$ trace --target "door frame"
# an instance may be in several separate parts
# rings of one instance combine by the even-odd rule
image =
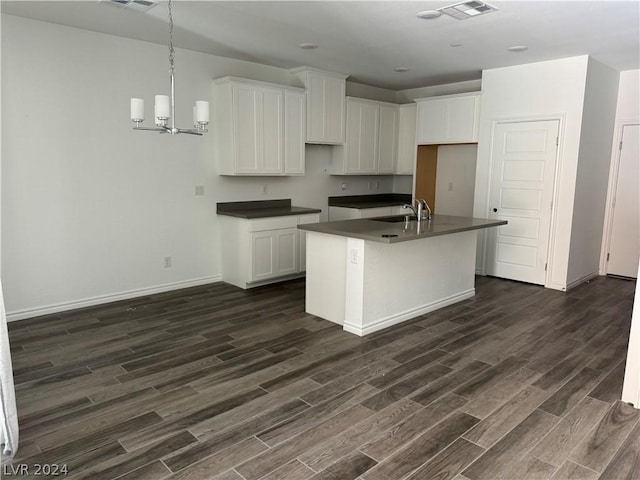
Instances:
[[[623,131],[625,126],[629,126],[640,125],[640,117],[633,119],[621,119],[616,121],[614,141],[612,145],[612,151],[610,165],[609,177],[607,193],[603,232],[602,237],[599,270],[599,275],[606,275],[607,271],[607,262],[606,258],[609,251],[611,239],[611,233],[613,225],[613,212],[614,208],[613,201],[616,193],[618,176],[622,150],[619,147],[622,141]]]
[[[566,122],[566,115],[561,113],[555,113],[557,114],[498,117],[492,119],[491,128],[489,166],[487,178],[488,184],[485,201],[486,208],[484,214],[488,218],[490,214],[491,180],[493,173],[494,144],[496,127],[500,124],[548,121],[558,121],[558,143],[556,152],[555,165],[552,189],[552,205],[548,240],[547,259],[546,257],[547,268],[545,275],[544,287],[549,288],[550,278],[550,274],[553,268],[554,248],[554,242],[557,223],[556,207],[559,194],[559,184],[558,179],[561,169],[563,156],[561,153],[564,147],[564,130]],[[488,247],[487,234],[486,230],[482,232],[483,237],[482,260],[482,275],[486,275],[487,269]]]

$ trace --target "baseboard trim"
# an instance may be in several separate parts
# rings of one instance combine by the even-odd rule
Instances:
[[[405,321],[430,312],[459,302],[471,298],[475,296],[475,288],[452,295],[443,299],[414,308],[379,320],[364,327],[345,321],[343,328],[346,331],[357,335],[362,336],[396,325]]]
[[[582,277],[567,284],[566,289],[567,291],[591,280],[598,277],[599,273],[596,271]]]
[[[46,306],[7,312],[7,321],[17,321],[35,317],[107,303],[175,290],[208,284],[222,281],[221,275],[210,276],[138,289],[131,290],[70,301]]]

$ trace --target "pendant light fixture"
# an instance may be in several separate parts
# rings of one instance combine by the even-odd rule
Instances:
[[[164,95],[155,95],[154,116],[156,127],[143,127],[141,125],[145,118],[144,111],[144,100],[140,98],[131,98],[130,106],[131,120],[135,125],[132,129],[137,130],[155,131],[161,133],[168,133],[172,135],[186,133],[184,134],[201,135],[208,131],[207,126],[209,122],[209,102],[205,101],[196,101],[193,110],[193,120],[194,128],[187,129],[177,128],[175,125],[175,69],[174,62],[175,54],[173,44],[173,21],[171,0],[169,0],[168,5],[169,29],[169,52],[170,96]]]

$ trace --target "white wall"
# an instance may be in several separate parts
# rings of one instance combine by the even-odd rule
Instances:
[[[474,206],[474,217],[488,217],[488,194],[493,122],[502,119],[528,119],[561,118],[559,156],[559,171],[557,178],[554,222],[556,234],[551,240],[550,287],[560,289],[566,288],[571,227],[580,138],[588,59],[588,55],[570,58],[488,70],[483,71],[482,86],[482,98]],[[484,273],[484,234],[479,234],[477,270]]]
[[[621,71],[620,76],[615,120],[614,137],[610,151],[610,161],[608,190],[605,213],[604,224],[602,235],[602,242],[599,274],[604,275],[606,272],[606,255],[607,257],[612,207],[613,194],[615,190],[615,183],[617,176],[617,166],[619,158],[619,145],[622,138],[622,129],[625,124],[635,124],[640,123],[640,70]]]
[[[603,246],[601,254],[600,273],[604,274],[607,249],[608,226],[610,221],[611,212],[610,208],[612,199],[613,185],[615,177],[615,168],[618,157],[618,146],[621,139],[623,124],[640,123],[640,69],[620,72],[620,77],[615,122],[615,135],[613,145],[611,149],[611,165],[609,177],[609,193],[607,197],[607,205],[603,233]],[[637,282],[634,303],[623,389],[622,394],[622,401],[633,403],[636,408],[640,407],[640,350],[640,282]],[[640,264],[638,270],[638,278],[640,278]]]
[[[473,216],[475,178],[476,170],[477,145],[471,144],[461,145],[442,145],[438,147],[438,155],[436,177],[435,211],[439,214],[462,216]]]
[[[571,232],[571,240],[567,279],[567,288],[581,283],[598,275],[602,234],[605,212],[610,162],[619,79],[620,73],[591,58],[588,63],[576,186]]]
[[[168,63],[166,46],[131,40],[2,14],[2,136],[2,276],[7,307],[11,320],[152,291],[220,280],[219,238],[215,210],[215,202],[288,198],[296,205],[322,208],[326,216],[327,196],[390,192],[394,187],[393,176],[374,177],[381,182],[379,191],[368,191],[369,177],[333,177],[324,172],[331,156],[331,146],[307,146],[306,176],[282,178],[239,178],[218,176],[213,161],[213,137],[169,136],[132,131],[129,119],[129,97],[145,97],[149,119],[155,93],[168,93]],[[296,77],[282,69],[177,49],[176,55],[177,126],[190,126],[193,101],[211,97],[211,79],[229,75],[300,86]],[[194,185],[205,185],[205,196],[194,196]],[[172,256],[173,268],[163,268],[163,257]],[[349,184],[343,192],[340,188],[342,182]],[[263,185],[267,185],[268,194],[262,194]]]
[[[620,73],[619,92],[616,113],[616,121],[632,120],[637,121],[640,117],[640,70],[629,70]]]

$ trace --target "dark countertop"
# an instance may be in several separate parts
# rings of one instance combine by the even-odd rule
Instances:
[[[247,219],[252,219],[295,215],[321,213],[320,209],[292,206],[290,199],[283,199],[279,200],[253,201],[229,202],[217,203],[217,214]]]
[[[423,221],[419,224],[414,220],[410,221],[406,229],[404,221],[395,223],[383,222],[374,218],[327,222],[303,225],[298,225],[299,229],[316,232],[373,241],[384,243],[395,243],[486,228],[507,224],[507,221],[501,220],[441,215],[433,215],[430,221]],[[404,218],[404,216],[396,216],[394,217],[376,217],[379,218]]]
[[[407,203],[411,203],[412,198],[410,194],[386,193],[388,194],[358,195],[328,197],[328,206],[360,209],[384,207],[402,205]]]

